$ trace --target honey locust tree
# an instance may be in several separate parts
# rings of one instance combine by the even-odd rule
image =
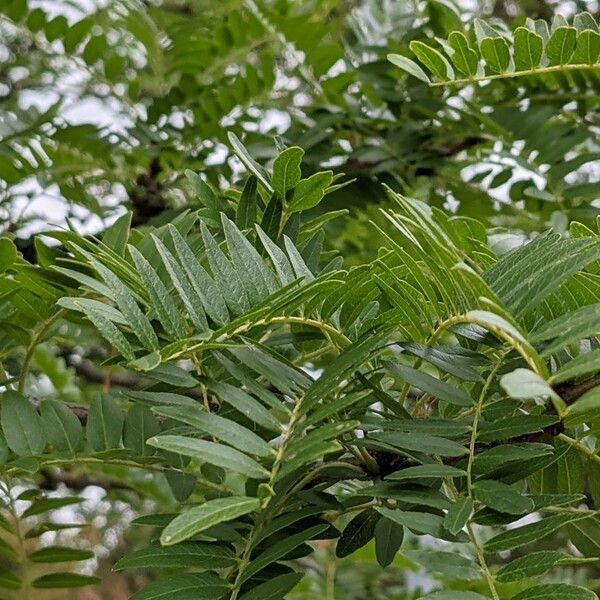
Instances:
[[[68,532],[87,523],[62,520],[55,511],[80,504],[90,484],[129,500],[139,513],[133,524],[146,533],[111,566],[116,572],[147,573],[149,581],[133,593],[134,600],[169,599],[353,598],[369,592],[386,598],[568,600],[597,599],[600,550],[599,391],[600,240],[596,221],[600,34],[592,13],[517,21],[463,20],[450,2],[431,2],[396,16],[403,29],[371,49],[368,36],[385,29],[386,16],[369,3],[372,20],[335,2],[316,3],[323,46],[314,43],[313,22],[296,5],[248,2],[235,18],[177,3],[146,7],[116,2],[75,23],[14,0],[2,11],[9,46],[31,44],[26,53],[10,53],[16,63],[26,61],[33,81],[52,63],[57,83],[65,65],[87,65],[85,88],[96,96],[110,89],[133,120],[120,135],[89,125],[68,124],[59,104],[43,113],[11,106],[4,124],[0,165],[8,217],[0,245],[1,461],[0,597],[42,599],[49,591],[103,583],[86,567],[95,556]],[[105,198],[125,186],[128,210],[92,236],[74,221],[27,238],[15,213],[27,178],[58,189],[78,216],[83,205],[106,217]],[[250,127],[292,92],[268,82],[266,68],[302,81],[313,104],[289,112],[289,124],[274,143]],[[382,572],[396,574],[388,588],[334,575],[345,559],[368,545]],[[429,572],[431,593],[402,586],[402,569]],[[213,25],[212,38],[197,37],[191,25],[205,18]],[[214,152],[222,143],[234,160],[215,165]],[[7,96],[26,85],[9,69]],[[346,47],[334,43],[339,24],[348,27]],[[195,76],[201,51],[215,61]]]

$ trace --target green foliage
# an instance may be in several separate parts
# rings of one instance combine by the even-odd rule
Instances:
[[[119,140],[99,127],[65,123],[59,103],[44,112],[8,104],[0,147],[7,206],[19,197],[19,184],[30,180],[55,186],[71,204],[107,216],[100,201],[116,183],[125,185],[129,209],[98,235],[82,235],[73,221],[35,238],[32,259],[9,220],[0,243],[1,476],[0,589],[10,599],[98,582],[76,568],[94,553],[63,541],[59,531],[76,526],[53,521],[46,513],[82,502],[81,497],[43,491],[57,476],[137,494],[147,514],[136,520],[152,531],[113,565],[115,571],[150,571],[157,576],[131,598],[275,599],[300,597],[302,586],[324,583],[324,597],[335,598],[335,569],[367,555],[387,572],[424,569],[436,583],[429,599],[597,599],[598,505],[600,242],[593,163],[598,159],[596,95],[600,36],[592,14],[519,21],[512,27],[475,18],[465,27],[452,2],[429,1],[423,15],[404,14],[403,32],[370,45],[366,22],[382,28],[386,17],[372,2],[366,17],[358,11],[344,48],[335,29],[349,17],[337,3],[251,2],[203,14],[199,2],[182,15],[175,5],[105,7],[73,23],[14,0],[1,13],[11,65],[20,65],[20,35],[42,46],[27,59],[34,79],[46,71],[31,58],[61,43],[66,63],[87,65],[90,91],[102,80],[132,119]],[[289,114],[290,124],[274,146],[252,129],[274,105]],[[231,163],[216,164],[211,150],[226,142]],[[278,89],[275,76],[299,79],[297,90]],[[302,91],[310,100],[300,112],[289,98]],[[487,194],[504,188],[501,202]],[[57,543],[39,541],[51,531]],[[331,69],[345,57],[344,70]]]

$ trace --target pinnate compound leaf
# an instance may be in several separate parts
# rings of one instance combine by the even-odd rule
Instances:
[[[164,546],[171,546],[187,539],[211,527],[223,522],[229,521],[254,511],[260,507],[260,501],[256,498],[234,496],[230,497],[212,499],[199,506],[194,507],[183,512],[170,522],[163,531],[160,540]]]

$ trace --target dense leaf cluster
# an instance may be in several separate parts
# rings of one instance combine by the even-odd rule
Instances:
[[[208,38],[194,34],[200,14],[180,15],[168,3],[145,11],[120,2],[74,24],[14,0],[2,12],[17,45],[19,28],[63,44],[69,56],[119,83],[129,67],[127,100],[149,97],[146,114],[116,144],[96,128],[63,123],[57,105],[45,113],[11,110],[0,146],[7,196],[18,195],[18,183],[54,168],[61,172],[50,181],[85,205],[100,177],[107,186],[132,177],[106,173],[135,164],[136,188],[127,211],[97,236],[81,234],[75,224],[34,237],[32,259],[7,235],[0,239],[1,483],[0,587],[8,598],[33,597],[38,589],[63,589],[97,582],[76,567],[93,555],[73,543],[43,543],[43,535],[81,526],[49,518],[51,511],[80,503],[82,498],[49,493],[47,483],[74,474],[115,475],[96,482],[108,489],[132,488],[155,501],[156,508],[133,522],[150,531],[145,546],[126,553],[114,566],[115,571],[144,570],[159,574],[131,598],[280,599],[297,587],[317,543],[334,543],[337,558],[346,558],[372,542],[378,564],[388,568],[401,555],[439,580],[429,599],[594,600],[594,562],[600,557],[599,412],[600,221],[590,200],[598,191],[585,168],[597,158],[593,101],[598,75],[598,25],[588,12],[567,21],[529,21],[510,32],[478,20],[466,33],[445,2],[431,2],[423,31],[435,33],[438,46],[413,39],[409,47],[434,80],[402,52],[389,59],[417,78],[407,78],[381,59],[388,88],[362,80],[364,69],[331,74],[343,51],[329,39],[331,22],[317,25],[279,4],[250,2],[219,21]],[[235,122],[226,136],[222,118],[271,88],[272,51],[263,37],[306,56],[289,67],[325,95],[348,103],[346,112],[326,114],[334,131],[325,148],[344,148],[345,126],[360,124],[372,155],[352,150],[342,162],[350,178],[318,158],[329,129],[298,135],[294,122],[277,148],[259,152],[239,136],[244,119]],[[152,128],[184,105],[206,128],[206,138],[222,140],[244,168],[240,185],[231,187],[196,168],[207,156],[193,150],[199,131]],[[350,217],[334,203],[364,184],[355,161],[369,161],[368,178],[378,175],[390,185],[374,187],[381,203],[369,222]],[[488,185],[493,190],[510,182],[511,201],[498,208],[485,196],[485,210],[470,205],[473,181],[480,184],[491,172],[464,181],[461,170],[485,162],[480,154],[503,165]],[[350,91],[370,99],[386,116],[352,110],[349,96],[333,93],[342,78]],[[104,42],[103,28],[137,39],[127,56]],[[414,141],[402,154],[407,176],[403,181],[387,139]],[[163,193],[168,186],[173,198],[190,200],[165,213]],[[437,144],[448,132],[461,138],[454,152]],[[457,210],[444,210],[439,199],[456,191]],[[157,154],[149,157],[132,140],[156,142]],[[543,181],[515,176],[542,164]],[[78,390],[70,368],[97,385]],[[170,44],[151,26],[158,13]],[[423,191],[422,176],[446,180]],[[139,76],[134,73],[139,51],[148,58]],[[411,101],[396,103],[396,83]],[[205,63],[199,96],[194,74]],[[325,236],[336,228],[349,228],[337,240]],[[403,137],[419,121],[425,132]],[[551,94],[557,104],[547,106],[541,94]]]

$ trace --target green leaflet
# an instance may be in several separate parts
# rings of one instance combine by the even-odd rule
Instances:
[[[396,472],[386,476],[386,480],[393,480],[398,481],[402,480],[419,479],[455,477],[461,477],[466,475],[466,472],[458,468],[437,463],[432,463],[407,468]]]
[[[153,309],[156,313],[159,320],[167,332],[176,337],[184,337],[186,330],[183,320],[179,313],[177,306],[159,276],[146,259],[134,246],[128,246],[129,252],[136,266],[145,288],[149,295]]]
[[[299,180],[294,189],[293,195],[289,203],[290,210],[294,212],[307,210],[319,204],[333,180],[333,171],[319,172],[305,179]]]
[[[146,349],[150,350],[154,350],[158,348],[158,340],[153,328],[146,315],[142,312],[132,294],[128,289],[114,273],[96,260],[91,258],[91,262],[96,271],[100,274],[106,283],[112,290],[116,302],[121,312],[136,336]]]
[[[113,398],[106,394],[96,394],[92,399],[89,410],[87,423],[86,427],[87,439],[92,449],[98,452],[117,448],[120,444],[123,427],[123,415],[119,407]]]
[[[55,498],[41,497],[43,498],[34,500],[28,508],[21,515],[22,518],[41,514],[49,511],[83,502],[83,499],[78,497],[63,497]]]
[[[212,499],[203,504],[184,511],[167,525],[160,536],[161,543],[165,546],[170,546],[176,544],[220,523],[231,520],[259,509],[260,501],[255,498],[232,496],[232,497]]]
[[[184,542],[171,546],[164,546],[154,543],[147,547],[130,553],[115,563],[113,570],[117,571],[127,569],[170,568],[192,567],[206,569],[225,568],[235,564],[235,555],[228,547],[214,543],[194,542]]]
[[[315,538],[320,533],[327,529],[328,524],[314,526],[293,535],[288,536],[280,541],[273,544],[253,559],[246,569],[242,573],[238,581],[240,584],[248,580],[254,575],[270,564],[280,559],[295,548],[307,541]]]
[[[17,249],[13,241],[6,237],[0,237],[0,273],[5,271],[10,268],[17,258]]]
[[[446,58],[439,52],[421,41],[413,40],[409,45],[411,50],[417,57],[432,73],[436,77],[441,80],[448,80],[454,77],[453,70]]]
[[[514,33],[514,55],[515,69],[518,71],[524,71],[536,68],[540,63],[542,57],[544,42],[542,37],[536,33],[524,27],[518,27]]]
[[[422,512],[394,510],[388,508],[376,507],[377,512],[389,519],[412,530],[418,534],[428,534],[442,539],[445,537],[443,531],[443,518],[438,515]]]
[[[477,365],[487,364],[487,359],[482,355],[466,350],[459,346],[439,346],[432,348],[422,344],[409,343],[405,343],[401,345],[405,351],[416,356],[420,357],[445,372],[467,381],[478,381],[483,380],[481,376],[473,367]]]
[[[174,575],[160,579],[147,585],[141,590],[133,594],[130,600],[192,600],[198,598],[198,591],[202,589],[202,600],[217,600],[223,597],[227,590],[227,583],[214,574],[215,573],[191,573],[180,575]]]
[[[463,33],[458,31],[452,31],[448,37],[448,41],[455,52],[451,57],[452,62],[459,72],[466,76],[476,76],[479,59],[477,53],[472,49]]]
[[[233,223],[222,214],[221,219],[230,255],[238,273],[241,279],[247,281],[246,288],[250,297],[250,289],[254,294],[253,303],[258,303],[278,288],[273,275],[266,265],[258,252]]]
[[[525,434],[541,432],[545,428],[559,421],[558,416],[552,415],[529,415],[521,413],[516,416],[501,419],[491,422],[481,422],[478,429],[477,439],[482,442],[491,442],[511,439]]]
[[[261,456],[272,456],[276,451],[261,438],[253,432],[235,422],[212,413],[208,413],[199,409],[192,409],[187,407],[173,406],[166,406],[153,409],[154,413],[180,421],[197,428],[203,432],[225,442],[234,448],[243,448],[246,453]]]
[[[388,518],[381,516],[377,522],[374,533],[376,557],[380,566],[385,567],[392,563],[396,554],[400,548],[402,544],[404,536],[404,527]]]
[[[506,565],[500,568],[496,575],[496,578],[500,583],[517,581],[543,574],[566,556],[562,553],[557,551],[540,551],[531,553],[515,559]]]
[[[115,251],[118,255],[123,256],[127,245],[132,218],[132,212],[128,211],[120,217],[110,226],[104,230],[102,237],[102,243]]]
[[[505,39],[501,37],[495,37],[493,38],[484,38],[479,44],[481,55],[485,59],[487,67],[494,73],[503,73],[508,70],[510,59],[509,47]]]
[[[543,350],[542,355],[547,356],[564,346],[568,345],[594,333],[600,332],[600,304],[597,303],[584,306],[576,310],[563,315],[543,324],[534,330],[530,336],[531,343],[535,344],[539,344],[548,340],[553,340]]]
[[[591,351],[583,353],[572,360],[567,362],[561,366],[558,370],[551,378],[551,382],[554,384],[574,379],[597,372],[600,368],[600,349],[597,348]]]
[[[554,584],[546,584],[533,586],[514,596],[512,600],[597,600],[598,596],[590,590],[583,587],[560,583]]]
[[[560,514],[547,517],[539,521],[522,526],[499,534],[489,540],[484,545],[485,552],[498,552],[518,548],[528,544],[534,541],[542,539],[553,533],[562,527],[583,518],[587,515],[575,514]]]
[[[82,428],[80,423],[76,416],[61,402],[56,400],[46,399],[40,405],[40,412],[42,425],[49,443],[51,444],[58,450],[66,451],[73,455],[77,452],[81,444],[82,438]]]
[[[512,487],[501,482],[493,480],[480,480],[475,483],[474,492],[476,499],[496,511],[516,515],[524,514],[533,510],[534,504],[530,498],[521,495]]]
[[[205,311],[209,317],[219,325],[225,324],[229,322],[229,315],[226,304],[220,291],[217,285],[201,265],[184,238],[174,226],[169,225],[169,232],[172,239],[177,257],[196,295],[200,298]]]
[[[497,469],[504,468],[509,464],[554,455],[554,449],[551,445],[536,443],[529,443],[527,444],[506,444],[494,447],[490,449],[477,454],[473,466],[473,472],[479,474],[491,473]]]
[[[546,54],[549,60],[549,65],[564,65],[569,63],[575,48],[577,33],[575,27],[558,27],[552,34],[546,46]]]
[[[243,594],[239,600],[279,600],[285,596],[302,578],[302,574],[296,573],[290,573],[275,577],[257,586]]]
[[[243,230],[251,227],[256,222],[257,202],[257,178],[251,175],[247,180],[240,197],[236,212],[236,223],[239,228]]]
[[[592,65],[597,63],[600,53],[600,34],[596,31],[588,29],[578,34],[575,50],[571,60],[572,64]]]
[[[300,167],[304,154],[304,150],[298,146],[294,146],[286,149],[279,154],[274,161],[273,166],[273,173],[272,180],[273,186],[282,201],[285,201],[287,192],[295,187],[300,180],[301,174]]]
[[[147,456],[153,454],[153,450],[147,446],[146,440],[160,433],[160,425],[149,408],[140,404],[136,404],[129,409],[124,423],[123,440],[124,446],[132,450],[136,456]]]
[[[165,267],[173,285],[182,301],[193,324],[198,328],[199,332],[204,332],[208,330],[208,325],[204,311],[196,300],[196,296],[193,288],[185,274],[185,272],[162,241],[152,233],[151,235],[154,245]]]
[[[468,453],[468,449],[454,441],[440,437],[423,434],[419,434],[400,432],[385,432],[381,433],[370,434],[368,438],[386,443],[395,447],[412,451],[425,452],[436,455],[454,457],[463,456]]]
[[[338,540],[336,548],[336,556],[340,558],[348,556],[368,543],[374,537],[376,525],[381,518],[381,516],[376,510],[368,509],[356,514],[347,525]]]
[[[480,569],[476,563],[469,559],[455,552],[413,550],[405,553],[408,557],[425,567],[430,572],[441,573],[450,578],[459,578],[469,580],[473,580],[478,579],[481,575]]]
[[[19,456],[29,456],[43,453],[46,443],[46,439],[41,418],[25,396],[12,390],[6,390],[3,395],[1,407],[1,420],[2,428],[8,447]]]
[[[88,318],[96,328],[101,335],[124,357],[129,361],[133,361],[135,357],[133,350],[125,337],[117,328],[109,318],[95,307],[91,306],[89,303],[85,303],[81,300],[76,300],[75,304]]]
[[[212,214],[218,214],[220,207],[216,195],[212,189],[204,180],[201,176],[188,169],[185,171],[185,175],[191,185],[193,190],[196,194],[202,205],[211,210]]]
[[[261,228],[258,224],[256,228],[259,237],[265,249],[270,257],[274,267],[280,280],[283,285],[289,284],[296,279],[294,271],[287,256],[268,236]]]
[[[469,395],[463,390],[438,379],[422,371],[412,368],[400,363],[393,363],[386,360],[385,365],[388,370],[401,378],[407,383],[430,395],[434,398],[459,406],[471,406],[473,402]]]
[[[526,399],[538,397],[543,398],[558,398],[558,396],[546,381],[529,369],[519,368],[503,376],[500,381],[502,386],[509,396],[519,399]]]
[[[73,573],[51,573],[37,578],[31,583],[32,587],[39,589],[61,589],[83,587],[85,586],[98,584],[101,580],[97,577],[90,576]]]
[[[598,415],[598,409],[600,406],[600,388],[596,387],[583,394],[579,399],[567,408],[564,416],[566,424],[569,426],[580,424]]]
[[[600,521],[597,516],[589,516],[589,517],[572,523],[568,526],[569,536],[572,543],[583,556],[589,558],[596,559],[600,557]]]
[[[444,520],[444,527],[454,535],[455,535],[465,527],[473,511],[473,500],[469,497],[464,497],[455,501],[448,510]]]
[[[250,306],[245,285],[240,281],[240,277],[235,268],[219,247],[214,238],[204,223],[201,223],[201,232],[206,254],[214,280],[219,282],[220,291],[227,305],[235,314],[239,314],[248,310]]]
[[[209,390],[219,396],[222,400],[230,405],[242,414],[259,425],[271,431],[280,432],[282,428],[280,424],[271,413],[249,394],[243,390],[226,383],[213,381],[206,381],[205,383]]]
[[[213,442],[174,435],[159,435],[146,440],[149,445],[174,453],[189,457],[245,475],[250,478],[261,479],[269,478],[270,473],[264,467],[238,450]]]
[[[430,79],[419,65],[410,59],[398,54],[388,54],[387,58],[390,62],[404,71],[426,83],[430,83]]]

